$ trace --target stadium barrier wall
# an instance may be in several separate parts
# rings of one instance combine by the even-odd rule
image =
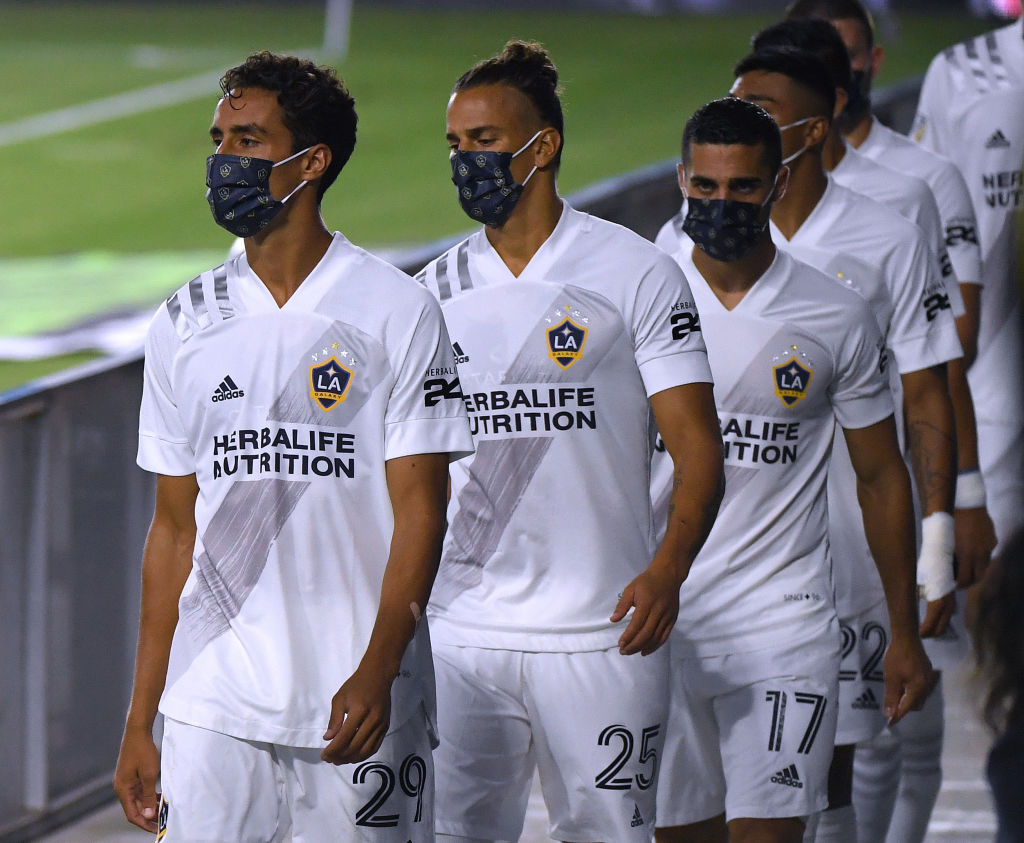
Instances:
[[[0,549],[0,673],[4,683],[0,721],[0,843],[30,840],[112,800],[111,779],[131,688],[141,588],[140,558],[154,502],[154,478],[136,466],[137,421],[141,396],[142,360],[136,356],[92,363],[0,395],[0,509],[5,521]],[[679,208],[680,197],[673,158],[603,181],[569,197],[574,207],[627,226],[650,239]],[[879,92],[875,111],[885,123],[905,132],[910,125],[920,85],[920,77]],[[448,238],[388,256],[407,272],[414,273],[459,238]]]

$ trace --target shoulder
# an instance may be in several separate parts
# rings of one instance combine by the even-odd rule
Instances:
[[[483,232],[479,231],[452,246],[425,265],[414,277],[414,282],[435,299],[443,303],[454,295],[471,287],[471,282],[468,278],[468,257],[470,248],[475,242],[476,238],[483,237]]]
[[[858,292],[845,286],[823,271],[779,249],[780,268],[785,274],[784,290],[787,297],[800,301],[810,314],[820,313],[833,315],[847,313],[853,314],[854,318],[871,317],[870,311],[865,300]]]

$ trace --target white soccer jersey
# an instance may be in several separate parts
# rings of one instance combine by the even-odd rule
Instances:
[[[712,379],[687,280],[670,257],[627,229],[579,212],[564,204],[557,226],[518,277],[513,276],[481,230],[429,264],[418,277],[440,298],[455,348],[477,453],[453,466],[449,527],[440,569],[431,598],[431,635],[439,642],[500,649],[542,651],[583,651],[615,647],[625,623],[608,622],[623,588],[649,565],[655,549],[649,490],[649,461],[653,441],[648,396],[675,386]]]
[[[830,172],[830,177],[840,184],[866,196],[894,210],[921,228],[932,257],[930,269],[944,285],[954,317],[959,317],[966,313],[957,278],[950,261],[940,214],[934,194],[924,180],[901,170],[892,169],[868,157],[847,143],[846,152],[839,164]]]
[[[869,134],[857,149],[859,153],[891,170],[912,174],[925,181],[934,195],[943,227],[945,243],[955,276],[960,284],[982,284],[981,255],[978,241],[976,220],[968,189],[962,173],[951,160],[926,149],[880,123],[877,118],[873,118]]]
[[[883,372],[884,345],[865,300],[780,250],[771,266],[733,310],[724,307],[693,265],[690,249],[675,254],[691,282],[715,382],[715,396],[725,448],[725,493],[716,522],[680,591],[680,610],[672,654],[703,657],[756,651],[819,635],[836,619],[827,534],[826,478],[837,419],[844,428],[865,428],[893,414],[892,398]]]
[[[282,308],[249,267],[244,254],[200,276],[173,294],[155,315],[147,339],[138,462],[144,469],[166,475],[196,475],[199,487],[193,567],[182,592],[161,711],[175,720],[247,739],[306,747],[322,747],[332,696],[360,663],[376,616],[394,521],[383,468],[386,460],[416,453],[447,452],[459,457],[473,449],[448,337],[437,303],[408,277],[336,234],[328,252]],[[433,688],[429,645],[424,624],[407,651],[392,691],[392,725],[398,727]]]
[[[912,136],[927,148],[951,158],[964,174],[973,202],[982,254],[982,292],[978,355],[968,374],[979,422],[1021,430],[1024,425],[1024,346],[1021,335],[1019,228],[1024,192],[1024,31],[1018,22],[946,49],[931,61],[922,89]]]
[[[926,248],[918,228],[891,210],[830,180],[824,195],[790,241],[772,224],[773,238],[779,246],[856,291],[867,300],[895,364],[888,376],[898,402],[901,391],[898,375],[935,366],[962,355],[951,311],[943,307],[934,277],[927,272]],[[853,617],[885,598],[868,545],[856,493],[856,481],[844,440],[837,438],[829,479],[830,539],[836,564],[836,594],[840,620]]]

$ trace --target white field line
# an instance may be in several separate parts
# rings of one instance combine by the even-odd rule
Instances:
[[[213,98],[219,91],[220,72],[207,72],[196,76],[139,89],[48,112],[0,125],[0,147],[37,139],[189,101],[205,95]]]

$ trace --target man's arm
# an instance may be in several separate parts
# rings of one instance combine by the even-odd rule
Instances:
[[[324,740],[330,741],[321,754],[323,760],[337,765],[361,761],[371,756],[380,748],[390,723],[391,686],[398,673],[402,658],[427,603],[440,558],[445,529],[448,485],[448,454],[420,454],[387,460],[385,467],[387,484],[394,515],[394,529],[382,586],[380,603],[367,649],[358,667],[333,697],[331,714]]]
[[[954,516],[954,555],[956,562],[956,580],[959,588],[966,588],[981,580],[996,543],[994,526],[985,505],[985,497],[979,467],[976,420],[972,398],[966,376],[964,359],[949,362],[949,391],[954,411],[956,428],[957,476]]]
[[[927,594],[927,611],[921,626],[921,636],[928,637],[941,634],[948,624],[955,607],[952,574],[952,516],[956,469],[956,444],[954,415],[949,393],[946,365],[940,365],[903,374],[901,378],[904,392],[904,409],[910,453],[922,511],[923,540],[919,565],[950,568],[941,575],[948,580],[949,589],[940,594]]]
[[[711,383],[692,383],[657,392],[650,400],[658,428],[673,463],[673,487],[665,536],[648,568],[626,587],[611,617],[612,623],[621,620],[633,605],[634,613],[618,644],[623,655],[652,653],[667,641],[678,614],[679,589],[689,572],[692,562],[710,532],[724,492],[722,443]]]
[[[910,480],[898,444],[894,419],[890,418],[864,428],[843,430],[857,481],[857,492],[868,543],[883,585],[890,620],[891,642],[886,654],[884,670],[886,687],[883,711],[892,724],[902,718],[907,712],[921,707],[932,685],[931,666],[921,644],[917,623],[917,607],[915,573],[915,535]]]
[[[195,512],[198,486],[194,474],[185,476],[158,475],[156,486],[156,503],[143,554],[141,611],[133,691],[114,777],[114,788],[129,821],[150,832],[157,832],[157,797],[155,787],[159,769],[159,755],[152,734],[158,704],[165,682],[171,643],[178,618],[178,600],[191,568],[196,535]]]

